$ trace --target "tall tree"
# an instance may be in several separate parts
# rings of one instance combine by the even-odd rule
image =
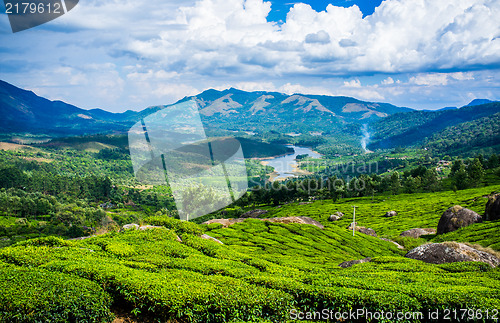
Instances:
[[[470,180],[470,184],[473,186],[478,186],[482,180],[484,176],[484,169],[482,164],[479,158],[476,158],[468,165],[467,170],[467,174]]]

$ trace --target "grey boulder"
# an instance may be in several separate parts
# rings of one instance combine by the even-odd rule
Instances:
[[[368,257],[368,258],[357,260],[352,260],[344,262],[340,264],[339,263],[339,267],[346,268],[352,267],[354,265],[362,263],[370,262],[372,258]]]
[[[399,214],[395,211],[391,211],[387,212],[384,216],[385,217],[394,217],[398,215]]]
[[[485,216],[485,220],[491,221],[500,219],[500,194],[495,194],[497,195],[492,195],[490,196],[486,205]]]
[[[495,267],[500,263],[500,259],[494,255],[484,251],[481,251],[462,243],[450,242],[445,242],[443,243],[437,243],[425,244],[413,249],[406,254],[405,257],[422,261],[433,264],[438,264],[469,261],[484,262],[489,264],[490,266]]]
[[[482,222],[482,217],[475,212],[469,209],[464,208],[458,205],[455,205],[444,212],[439,221],[437,229],[437,234],[442,234],[455,231],[460,228],[468,226],[472,224]]]
[[[403,237],[407,237],[418,238],[423,235],[428,235],[437,233],[436,232],[436,230],[431,228],[415,228],[413,229],[407,230],[401,233],[400,236]]]

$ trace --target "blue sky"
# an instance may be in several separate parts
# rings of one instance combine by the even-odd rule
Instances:
[[[475,98],[500,99],[500,0],[460,0],[310,1],[304,2],[249,0],[85,0],[64,16],[38,27],[12,34],[6,14],[0,14],[0,79],[31,90],[50,99],[57,99],[88,109],[97,107],[112,111],[139,110],[152,105],[168,104],[210,88],[223,89],[234,87],[249,91],[262,90],[311,94],[344,95],[368,101],[386,102],[419,109],[436,109],[448,106],[463,106]]]
[[[301,2],[310,5],[316,12],[325,11],[327,6],[330,4],[341,7],[350,7],[354,5],[358,6],[364,16],[370,15],[374,13],[375,8],[381,4],[382,0],[346,0],[324,1],[271,1],[272,5],[272,10],[268,17],[268,21],[282,22],[286,21],[286,16],[290,9],[294,5]]]

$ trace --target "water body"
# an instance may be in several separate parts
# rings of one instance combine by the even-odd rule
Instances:
[[[282,180],[286,178],[293,177],[297,177],[297,174],[293,172],[295,171],[293,167],[298,165],[295,159],[298,155],[302,155],[306,154],[313,158],[321,158],[321,155],[313,151],[311,148],[288,145],[287,147],[293,148],[295,152],[291,154],[266,160],[268,166],[270,166],[274,168],[277,175],[273,180]]]

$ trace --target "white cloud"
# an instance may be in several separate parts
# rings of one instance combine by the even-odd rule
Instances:
[[[474,75],[470,72],[465,73],[463,72],[456,72],[454,73],[440,73],[418,74],[410,78],[409,83],[425,86],[442,86],[447,85],[451,81],[465,81],[474,80]]]
[[[363,18],[358,6],[347,8],[328,5],[326,11],[316,12],[308,5],[300,3],[294,5],[287,16],[286,22],[280,27],[266,20],[271,4],[260,0],[199,0],[194,5],[180,8],[176,17],[162,28],[160,38],[132,39],[125,44],[126,50],[164,63],[177,62],[184,64],[183,70],[196,71],[205,74],[233,71],[259,72],[254,68],[246,69],[245,65],[258,65],[275,75],[287,73],[348,75],[353,72],[407,72],[416,70],[461,68],[472,65],[486,65],[500,62],[500,40],[494,38],[500,35],[497,17],[500,12],[500,2],[491,0],[447,0],[439,1],[387,0],[370,16]],[[275,55],[276,51],[270,44],[281,44],[279,55]]]
[[[308,43],[315,43],[326,44],[330,43],[330,37],[328,33],[323,30],[321,30],[316,33],[313,33],[306,35],[305,42]]]
[[[239,82],[234,85],[229,85],[224,88],[227,88],[234,87],[241,90],[250,92],[257,91],[277,91],[277,89],[273,82]]]
[[[172,97],[176,100],[181,99],[186,96],[190,96],[198,94],[199,92],[198,90],[189,85],[183,84],[175,84],[161,83],[156,85],[151,93],[155,95],[159,98],[163,98],[168,97],[169,101]]]
[[[381,84],[386,85],[390,85],[395,83],[392,77],[387,77],[389,78],[384,79]]]
[[[350,95],[363,99],[396,100],[405,97],[431,101],[431,97],[449,95],[441,90],[446,87],[453,93],[466,92],[457,90],[460,85],[477,86],[474,95],[500,95],[486,78],[477,79],[477,74],[497,67],[500,62],[500,0],[384,0],[372,16],[364,17],[357,6],[346,8],[329,5],[324,12],[316,12],[308,4],[296,3],[287,15],[286,21],[280,25],[266,20],[272,3],[261,0],[180,0],[175,2],[158,0],[90,0],[81,2],[69,13],[47,25],[47,29],[37,29],[13,35],[0,35],[1,44],[12,51],[2,52],[1,68],[9,67],[15,62],[33,64],[21,72],[9,74],[11,80],[22,80],[18,84],[41,88],[50,97],[64,98],[80,106],[112,106],[116,109],[132,103],[138,107],[154,103],[166,103],[204,88],[237,87],[248,90],[278,90],[286,92]],[[367,84],[365,75],[375,75],[377,86]],[[380,82],[379,73],[392,76]]]
[[[444,85],[448,84],[448,75],[443,73],[434,73],[432,74],[420,74],[413,77],[411,77],[409,82],[417,85],[430,86]]]
[[[359,88],[361,87],[361,83],[359,79],[355,79],[350,81],[345,81],[344,84],[345,87],[355,88]]]
[[[286,83],[278,88],[278,91],[290,95],[298,93],[304,94],[319,95],[333,95],[333,93],[329,90],[320,86],[305,86],[300,84],[296,84]]]
[[[466,73],[462,72],[457,72],[455,73],[451,73],[450,76],[451,77],[456,80],[460,81],[469,80],[474,80],[474,78],[473,73],[469,72]]]

